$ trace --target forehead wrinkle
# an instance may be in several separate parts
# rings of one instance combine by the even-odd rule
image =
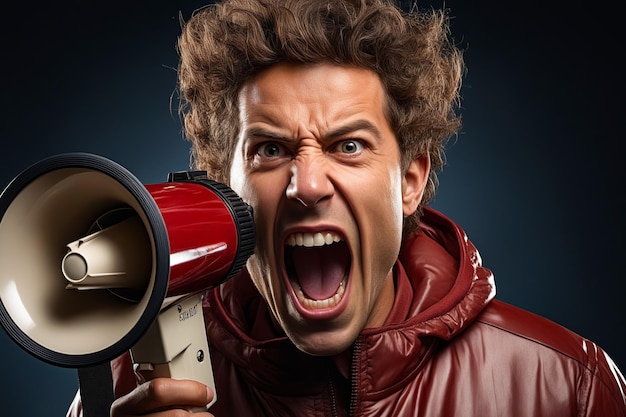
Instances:
[[[359,99],[359,94],[337,95],[329,108],[324,103],[329,92],[323,89],[310,91],[304,95],[299,94],[299,89],[303,88],[303,82],[289,89],[286,85],[271,83],[272,88],[261,88],[259,84],[253,82],[243,86],[240,92],[241,105],[240,110],[249,110],[248,117],[248,123],[253,124],[260,123],[269,125],[265,127],[247,129],[246,135],[275,140],[301,140],[307,138],[314,138],[318,140],[332,140],[362,130],[369,132],[378,143],[382,138],[383,134],[381,130],[384,126],[378,126],[379,121],[370,121],[370,114],[358,114],[371,109]],[[385,97],[381,85],[377,85],[375,89],[376,98]],[[342,91],[343,87],[340,82],[337,90]],[[287,97],[293,98],[287,106]],[[342,80],[342,76],[338,76],[336,81]],[[359,119],[351,121],[354,117]]]

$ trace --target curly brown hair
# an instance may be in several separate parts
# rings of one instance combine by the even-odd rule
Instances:
[[[180,99],[180,112],[184,122],[186,136],[192,143],[192,163],[196,169],[206,170],[210,177],[228,184],[232,156],[239,132],[238,93],[247,80],[269,66],[282,62],[306,64],[328,62],[365,68],[377,73],[387,94],[386,113],[399,144],[404,169],[413,158],[428,154],[431,161],[431,171],[422,202],[415,215],[405,219],[405,233],[416,228],[422,206],[431,200],[438,184],[437,173],[443,168],[445,142],[460,129],[460,117],[456,112],[464,67],[460,49],[451,41],[448,16],[444,10],[434,10],[405,12],[390,0],[228,0],[197,10],[184,25],[178,44],[180,59],[178,75]]]

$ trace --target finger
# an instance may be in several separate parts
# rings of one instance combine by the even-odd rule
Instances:
[[[197,381],[189,380],[177,380],[166,378],[156,378],[141,385],[129,394],[119,398],[114,402],[111,411],[111,415],[117,417],[136,415],[143,414],[171,409],[176,409],[187,410],[200,407],[205,408],[208,403],[213,399],[213,391],[203,384]]]

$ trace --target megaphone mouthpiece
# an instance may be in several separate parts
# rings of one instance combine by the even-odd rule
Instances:
[[[139,216],[130,216],[120,222],[81,238],[67,245],[69,250],[62,260],[61,267],[64,276],[68,281],[67,289],[117,289],[124,288],[145,289],[150,278],[151,264],[145,261],[151,257],[150,242],[142,222]]]

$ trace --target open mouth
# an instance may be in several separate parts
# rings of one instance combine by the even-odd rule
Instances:
[[[288,236],[285,247],[284,260],[287,273],[297,298],[302,307],[311,310],[325,309],[335,307],[343,297],[346,287],[350,269],[350,252],[346,243],[337,232],[326,231],[311,233],[295,233]]]

